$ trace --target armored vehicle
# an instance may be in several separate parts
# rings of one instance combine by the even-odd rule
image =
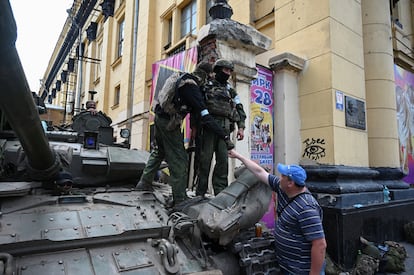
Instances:
[[[30,91],[15,47],[16,27],[10,3],[5,0],[0,2],[0,213],[0,274],[242,274],[271,274],[277,271],[274,254],[272,234],[266,231],[256,233],[254,226],[266,212],[271,193],[266,185],[258,183],[256,178],[246,170],[240,171],[236,181],[213,199],[192,198],[180,211],[168,209],[169,186],[160,182],[153,192],[136,191],[134,187],[139,178],[149,154],[145,151],[129,149],[112,141],[112,128],[105,114],[80,113],[74,120],[71,131],[43,129],[38,110],[43,110],[41,102]]]

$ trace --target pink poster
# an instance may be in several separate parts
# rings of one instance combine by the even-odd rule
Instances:
[[[274,104],[273,100],[272,71],[264,67],[257,66],[258,74],[258,78],[252,81],[251,89],[250,112],[250,119],[251,159],[268,169],[272,174],[273,170],[273,156],[274,152],[273,145],[273,110]]]
[[[400,164],[403,171],[407,176],[403,180],[408,183],[414,184],[414,162],[413,157],[414,149],[413,151],[414,141],[414,74],[405,70],[394,64],[395,80],[397,116],[398,131],[400,150]]]
[[[251,88],[250,113],[250,134],[251,146],[250,150],[251,154],[251,159],[267,169],[272,174],[274,170],[273,164],[274,160],[273,120],[274,122],[273,111],[274,106],[273,97],[273,87],[272,83],[273,77],[272,71],[264,67],[257,66],[258,73],[258,77],[252,81]],[[273,193],[268,210],[260,221],[269,229],[274,228],[274,223],[276,216],[275,206],[276,204],[276,195]]]

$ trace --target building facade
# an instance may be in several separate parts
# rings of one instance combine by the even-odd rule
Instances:
[[[297,72],[298,106],[287,106],[286,114],[279,113],[276,121],[283,122],[275,127],[277,132],[295,136],[302,146],[294,150],[285,142],[292,138],[280,136],[276,151],[280,154],[277,159],[297,162],[309,156],[319,163],[368,167],[400,167],[394,79],[394,64],[398,64],[405,69],[411,70],[412,58],[411,46],[412,30],[411,1],[356,1],[263,1],[228,1],[234,12],[232,20],[251,26],[270,38],[273,42],[270,48],[256,57],[257,65],[270,66],[271,58],[282,53],[290,53],[304,60],[304,67]],[[62,32],[44,79],[45,87],[55,105],[66,105],[67,114],[65,120],[70,120],[70,114],[78,111],[88,99],[97,100],[97,107],[112,117],[116,130],[126,127],[132,128],[131,145],[137,148],[147,148],[148,119],[152,73],[151,67],[154,62],[197,45],[197,31],[211,19],[207,13],[214,1],[112,1],[108,0],[100,3],[96,1],[75,1]],[[360,122],[353,123],[354,118],[345,114],[355,102]],[[323,150],[323,154],[310,154],[305,150],[315,144]],[[68,47],[68,35],[72,36],[72,47],[66,50],[66,55],[60,54],[63,47]],[[291,123],[298,125],[298,130],[288,131],[279,127],[284,124],[284,129]],[[298,121],[289,121],[291,111],[299,111]],[[276,71],[275,78],[281,73]],[[278,80],[274,86],[278,89]]]
[[[285,90],[284,100],[289,100],[289,94],[295,98],[289,105],[276,101],[277,114],[275,127],[277,160],[298,162],[302,159],[312,159],[318,163],[367,167],[399,167],[401,163],[396,112],[394,73],[394,63],[408,71],[412,71],[412,2],[408,0],[394,1],[380,0],[327,1],[277,1],[265,0],[257,1],[229,0],[228,4],[233,8],[232,20],[253,27],[273,41],[270,48],[256,56],[256,63],[268,67],[273,67],[271,59],[285,52],[304,61],[303,68],[296,70],[275,66],[275,90],[285,87],[286,74],[293,74],[293,81],[297,82],[297,93]],[[55,105],[66,106],[62,122],[69,122],[73,113],[78,111],[88,99],[96,99],[98,108],[112,118],[118,136],[121,128],[132,128],[131,144],[133,148],[148,148],[148,119],[152,79],[152,63],[197,45],[197,35],[201,27],[211,21],[208,11],[215,1],[201,0],[148,1],[128,0],[83,1],[75,0],[44,76],[45,85],[40,93]],[[354,117],[345,115],[356,102],[357,122]],[[319,148],[322,153],[308,152],[312,148]],[[298,144],[287,144],[293,138]],[[281,113],[277,106],[285,106]]]
[[[133,130],[129,141],[132,148],[149,149],[150,108],[153,79],[153,64],[193,47],[203,46],[201,57],[206,57],[211,36],[215,39],[215,57],[229,58],[237,65],[232,80],[247,111],[250,104],[249,85],[255,78],[257,64],[273,71],[274,133],[274,163],[300,163],[307,167],[310,188],[317,193],[328,220],[330,251],[337,262],[346,266],[352,264],[347,253],[356,250],[359,236],[363,233],[372,234],[378,241],[391,231],[397,232],[412,211],[403,211],[410,206],[397,204],[398,199],[413,198],[413,192],[405,192],[409,186],[398,181],[404,177],[405,182],[414,183],[413,143],[414,139],[414,87],[413,25],[414,2],[410,0],[236,0],[224,1],[202,0],[75,0],[47,68],[40,93],[50,104],[64,107],[61,123],[70,123],[72,115],[80,111],[87,100],[95,99],[98,108],[112,118],[117,139],[122,128]],[[396,203],[392,209],[382,205],[363,214],[352,206],[381,203],[385,184],[390,188],[392,201]],[[228,4],[233,12],[230,21],[212,21],[209,11],[214,4]],[[380,230],[365,226],[360,216],[378,217],[378,226],[394,224]],[[236,143],[237,150],[248,155],[251,142],[248,133],[245,140]],[[382,213],[388,213],[387,218],[399,215],[402,219],[381,221]],[[231,32],[216,22],[230,22]],[[354,238],[354,243],[339,242]],[[355,228],[346,228],[347,222]]]

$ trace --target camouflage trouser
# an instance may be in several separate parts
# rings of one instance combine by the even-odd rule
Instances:
[[[203,195],[207,192],[208,186],[208,179],[210,171],[211,163],[214,152],[215,156],[216,163],[213,171],[212,180],[214,191],[215,196],[228,186],[228,152],[226,144],[224,140],[220,138],[214,133],[208,129],[203,129],[203,133],[201,139],[201,146],[199,160],[199,171],[196,191],[196,195]]]
[[[185,150],[183,142],[183,135],[180,126],[171,131],[166,130],[169,119],[164,118],[157,115],[155,117],[155,133],[156,147],[152,150],[148,161],[142,175],[141,180],[148,182],[152,182],[160,166],[161,162],[165,159],[168,165],[169,171],[170,172],[169,183],[172,188],[174,202],[176,203],[180,202],[186,198],[186,192],[188,172],[188,156]]]

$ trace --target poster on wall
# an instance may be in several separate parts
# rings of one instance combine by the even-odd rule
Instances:
[[[269,170],[271,174],[273,171],[273,125],[273,100],[272,71],[262,66],[257,66],[258,73],[258,77],[252,81],[251,87],[250,114],[250,138],[251,142],[250,145],[251,159]]]
[[[273,111],[274,107],[273,96],[273,75],[271,70],[261,66],[257,66],[258,73],[258,77],[252,81],[250,91],[251,95],[250,100],[250,144],[250,151],[251,159],[253,160],[265,168],[272,174],[275,166],[273,164],[274,160],[273,120],[274,122]],[[265,224],[268,229],[274,228],[274,223],[276,216],[276,211],[275,207],[276,203],[276,197],[275,193],[272,193],[272,197],[268,207],[268,210],[261,219],[261,223]]]
[[[396,101],[398,130],[400,154],[400,164],[403,172],[408,175],[402,179],[409,184],[414,184],[414,160],[413,156],[414,134],[414,74],[405,70],[394,64]]]
[[[195,69],[197,62],[197,47],[194,47],[176,54],[168,58],[161,60],[157,62],[152,65],[152,82],[150,100],[150,119],[149,117],[150,132],[149,139],[147,145],[147,149],[150,149],[150,145],[153,138],[154,131],[153,128],[154,118],[154,114],[153,110],[155,106],[153,106],[154,98],[157,96],[158,92],[162,87],[165,81],[173,72],[180,71],[187,72],[191,72]],[[190,140],[191,133],[188,115],[183,123],[182,128],[184,132],[184,142],[187,147]]]

